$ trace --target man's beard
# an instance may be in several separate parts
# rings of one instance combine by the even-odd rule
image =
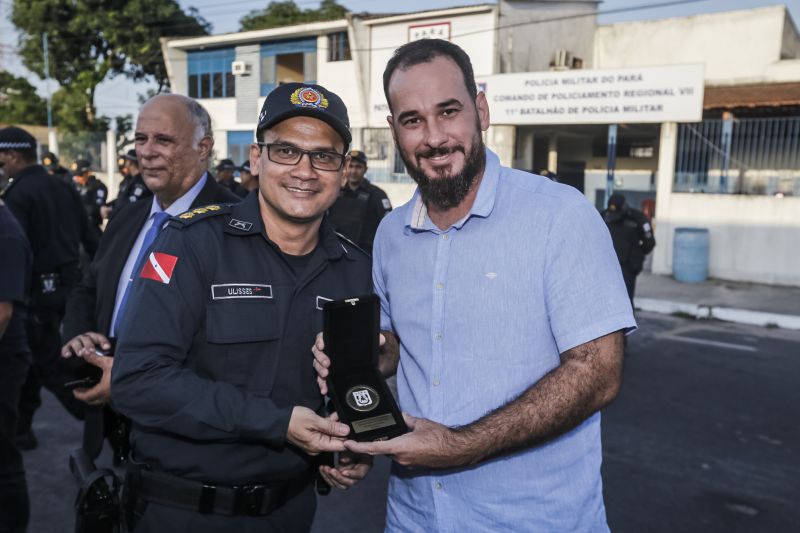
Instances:
[[[403,152],[398,149],[407,169],[408,173],[417,184],[423,201],[427,205],[432,205],[443,210],[454,208],[460,204],[468,194],[475,179],[485,166],[485,154],[483,142],[479,132],[473,139],[471,151],[467,154],[463,145],[460,144],[451,148],[436,148],[423,152],[414,154],[417,164],[409,160]],[[453,175],[447,175],[448,167],[437,169],[438,176],[434,179],[427,176],[418,164],[421,158],[434,157],[438,155],[445,155],[459,151],[466,155],[464,165],[460,173]]]

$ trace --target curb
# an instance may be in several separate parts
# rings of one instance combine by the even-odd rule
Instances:
[[[775,327],[794,330],[800,330],[800,316],[756,311],[743,309],[712,306],[649,298],[634,298],[635,309],[663,314],[671,314],[680,313],[693,316],[698,319],[707,319],[711,318],[723,321],[767,327]]]

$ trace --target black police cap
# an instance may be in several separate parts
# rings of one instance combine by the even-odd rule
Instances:
[[[46,152],[42,158],[42,164],[46,167],[50,169],[56,169],[59,165],[59,160],[56,154],[50,152]]]
[[[91,161],[87,159],[77,159],[71,166],[71,170],[78,173],[82,173],[87,170],[91,169]]]
[[[252,173],[249,160],[246,160],[238,169],[238,170]]]
[[[608,206],[620,210],[624,208],[626,204],[626,200],[625,196],[619,193],[613,193],[609,198],[608,202]]]
[[[15,126],[12,126],[0,129],[0,150],[25,150],[35,148],[37,144],[36,140],[30,133],[23,129]]]
[[[215,168],[218,170],[235,170],[238,168],[237,167],[231,159],[224,159],[219,162]]]
[[[257,135],[260,141],[260,133],[265,130],[284,120],[297,116],[306,116],[319,119],[330,125],[342,138],[347,146],[352,139],[347,109],[340,97],[319,85],[296,83],[288,83],[279,86],[269,93],[264,103],[258,120]]]
[[[351,160],[353,160],[365,165],[367,164],[367,156],[363,151],[359,150],[352,150],[350,153]]]
[[[130,149],[125,154],[121,156],[121,159],[134,162],[134,163],[138,163],[138,160],[135,149]]]

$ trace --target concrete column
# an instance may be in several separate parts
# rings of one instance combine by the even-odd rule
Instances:
[[[519,128],[518,126],[516,133],[515,149],[516,155],[513,166],[518,169],[531,171],[535,173],[542,169],[533,169],[533,157],[535,137],[532,129],[528,128]]]
[[[557,134],[551,134],[548,139],[548,157],[547,170],[553,173],[557,173],[558,157],[558,139]]]
[[[49,151],[53,153],[57,156],[59,155],[59,149],[57,135],[55,129],[48,129],[48,143]]]
[[[673,225],[671,221],[670,208],[675,172],[675,165],[677,153],[677,124],[673,122],[665,122],[661,126],[658,167],[656,189],[656,215],[654,223],[655,234],[657,245],[653,252],[653,258],[652,269],[655,274],[672,274],[672,241]]]
[[[110,129],[106,133],[106,153],[107,179],[106,183],[108,190],[107,200],[117,197],[119,185],[116,176],[117,167],[116,140],[115,131]]]
[[[491,125],[485,134],[485,142],[487,146],[497,154],[502,165],[512,167],[514,162],[515,136],[516,129],[515,126]]]

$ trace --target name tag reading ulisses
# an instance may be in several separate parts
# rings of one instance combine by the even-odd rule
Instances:
[[[248,298],[260,298],[269,299],[273,298],[271,285],[261,284],[216,284],[211,286],[212,299],[216,300],[225,299]]]

